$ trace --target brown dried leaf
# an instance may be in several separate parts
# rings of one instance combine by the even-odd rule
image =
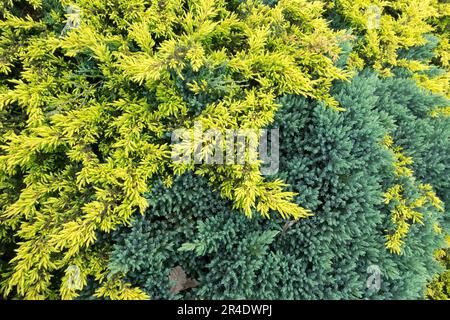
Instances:
[[[183,270],[181,266],[177,266],[173,268],[172,267],[169,277],[169,279],[175,282],[174,286],[171,288],[171,292],[176,294],[180,292],[181,291],[197,287],[198,283],[195,279],[187,278],[185,271]]]

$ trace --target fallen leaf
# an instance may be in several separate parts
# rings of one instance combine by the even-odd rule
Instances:
[[[170,273],[169,275],[169,279],[176,283],[174,285],[171,289],[171,292],[176,294],[184,290],[197,287],[199,283],[194,279],[188,278],[185,272],[182,268],[181,266],[177,266],[173,268],[172,268]]]

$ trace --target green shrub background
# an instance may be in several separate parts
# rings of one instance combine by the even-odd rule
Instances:
[[[449,3],[435,0],[280,1],[146,0],[5,0],[0,6],[0,289],[5,299],[420,299],[449,299],[448,252],[450,184]],[[195,122],[202,122],[204,129],[280,128],[280,171],[274,176],[262,176],[259,164],[209,166],[172,163],[170,156],[172,130],[182,127],[192,128]],[[367,288],[371,265],[381,270],[381,289]]]

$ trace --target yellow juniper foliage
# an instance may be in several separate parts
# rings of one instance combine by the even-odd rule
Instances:
[[[450,3],[432,0],[323,0],[329,9],[340,14],[357,37],[355,51],[350,54],[350,65],[360,70],[367,65],[371,66],[383,76],[391,76],[393,67],[403,67],[413,72],[413,77],[419,85],[435,93],[444,95],[450,98],[450,70],[449,63],[450,51],[449,42],[450,34],[448,22],[450,18]],[[422,72],[430,69],[431,64],[417,60],[409,60],[399,57],[398,51],[428,44],[425,36],[435,31],[439,41],[435,54],[439,66],[447,69],[445,73],[431,76],[427,76]],[[433,115],[449,115],[449,106],[441,106]]]
[[[418,61],[405,61],[398,58],[398,50],[426,44],[427,42],[424,35],[432,31],[433,27],[427,20],[440,16],[435,0],[342,0],[333,1],[324,0],[329,8],[341,14],[359,38],[357,42],[357,54],[376,69],[386,76],[391,75],[391,68],[395,66],[402,66],[415,71],[429,68],[422,64]]]
[[[384,203],[387,205],[393,204],[393,209],[391,212],[391,221],[395,228],[394,232],[386,235],[386,247],[393,253],[400,254],[402,246],[405,242],[403,240],[408,233],[410,226],[415,223],[423,224],[423,215],[422,210],[427,210],[427,206],[432,206],[442,212],[444,212],[443,203],[436,195],[433,190],[431,185],[427,184],[418,184],[417,186],[420,196],[414,199],[409,198],[404,196],[405,188],[402,184],[398,183],[389,188],[384,195]],[[407,167],[413,163],[412,158],[404,155],[401,147],[395,146],[392,136],[389,135],[384,138],[383,143],[386,147],[392,151],[394,156],[394,164],[395,175],[398,179],[405,178],[415,183],[414,173],[412,169]],[[440,233],[442,228],[436,223],[433,227],[436,233]]]
[[[435,50],[435,53],[438,60],[438,65],[445,69],[447,72],[430,80],[422,78],[423,83],[422,85],[434,92],[446,96],[450,101],[450,3],[447,1],[438,2],[439,17],[433,20],[433,24],[435,28],[436,32],[435,36],[438,37],[439,41],[438,45]],[[432,112],[433,117],[441,115],[446,117],[450,116],[450,105],[446,105],[438,108]],[[430,86],[427,82],[431,82]]]
[[[99,298],[108,298],[112,300],[147,300],[151,298],[139,288],[132,288],[130,284],[123,281],[120,277],[114,276],[114,279],[108,279],[103,286],[96,291],[94,295]]]
[[[433,300],[450,300],[450,236],[446,236],[446,245],[443,249],[436,250],[435,255],[436,258],[441,264],[445,270],[441,273],[435,276],[433,280],[428,283],[425,294],[425,298]]]

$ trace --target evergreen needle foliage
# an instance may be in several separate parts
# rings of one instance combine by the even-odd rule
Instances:
[[[170,189],[158,182],[147,196],[150,205],[144,217],[137,217],[131,229],[124,228],[115,232],[110,268],[112,273],[125,274],[128,281],[140,287],[156,299],[366,299],[419,299],[424,296],[426,283],[441,269],[433,255],[444,243],[444,235],[448,227],[448,218],[428,200],[419,200],[430,190],[422,185],[431,180],[436,183],[436,193],[445,200],[448,195],[448,186],[440,185],[438,179],[448,184],[448,178],[441,175],[449,170],[450,119],[423,116],[443,99],[430,95],[417,87],[413,80],[401,79],[382,80],[370,72],[365,72],[348,84],[336,85],[333,91],[335,97],[347,111],[336,113],[320,104],[297,96],[289,96],[278,100],[282,107],[277,114],[275,125],[281,129],[281,166],[278,178],[284,179],[299,196],[296,201],[307,204],[314,216],[293,224],[281,218],[266,220],[258,218],[250,221],[232,210],[232,202],[223,200],[209,188],[205,180],[188,174],[176,179]],[[390,252],[386,246],[385,236],[397,229],[397,219],[393,219],[392,209],[401,204],[395,200],[396,205],[386,204],[382,195],[399,183],[405,189],[402,195],[407,203],[420,204],[415,208],[423,223],[411,223],[402,240],[399,254]],[[385,146],[385,137],[392,135],[405,154],[417,144],[424,146],[415,148],[414,177],[397,174],[397,154]],[[173,285],[168,276],[174,266],[181,266],[188,276],[197,280],[198,286],[174,294],[170,289]],[[377,266],[381,273],[381,286],[379,290],[368,288],[369,266]],[[409,117],[408,126],[397,125],[400,117]],[[430,154],[435,155],[434,164],[426,166]],[[430,172],[442,169],[434,177]],[[435,230],[438,223],[442,232]]]
[[[1,216],[3,232],[15,234],[17,247],[2,286],[4,294],[28,298],[45,298],[61,294],[63,298],[73,298],[77,294],[64,282],[52,281],[55,274],[71,265],[80,266],[83,285],[89,275],[104,280],[105,274],[101,247],[97,253],[100,260],[93,259],[90,247],[96,241],[98,231],[109,233],[119,225],[128,225],[133,212],[144,212],[148,204],[142,195],[157,176],[169,181],[173,175],[190,170],[208,177],[225,197],[234,201],[234,206],[250,217],[255,210],[268,217],[271,211],[296,219],[311,215],[308,211],[292,202],[294,194],[283,190],[284,184],[279,180],[265,182],[259,171],[259,163],[239,166],[196,167],[192,164],[173,163],[170,158],[170,133],[178,127],[191,128],[198,121],[206,129],[264,128],[271,122],[278,107],[274,99],[281,94],[297,94],[323,101],[333,109],[339,106],[328,92],[333,80],[347,78],[347,73],[335,66],[333,60],[339,53],[342,33],[329,30],[320,5],[302,0],[280,2],[273,8],[256,1],[241,3],[206,0],[190,1],[172,0],[156,2],[143,0],[95,1],[76,1],[81,26],[62,30],[63,5],[74,5],[68,1],[33,1],[26,5],[9,2],[3,6],[1,28],[1,55],[6,62],[1,70],[5,76],[0,97],[0,109],[5,116],[0,159]],[[317,33],[327,42],[326,48],[316,43]],[[75,25],[73,12],[69,24]]]
[[[450,200],[450,123],[449,4],[439,0],[359,1],[332,0],[3,0],[0,7],[0,293],[7,299],[77,299],[245,298],[270,299],[359,298],[389,299],[396,298],[448,298],[448,273],[436,274],[448,265],[448,204]],[[171,133],[178,129],[194,129],[197,124],[224,134],[226,130],[280,128],[280,172],[264,178],[260,161],[240,164],[206,164],[173,162]],[[367,290],[368,271],[375,265],[381,272],[381,288]],[[212,156],[208,150],[201,157]]]

